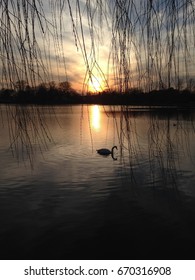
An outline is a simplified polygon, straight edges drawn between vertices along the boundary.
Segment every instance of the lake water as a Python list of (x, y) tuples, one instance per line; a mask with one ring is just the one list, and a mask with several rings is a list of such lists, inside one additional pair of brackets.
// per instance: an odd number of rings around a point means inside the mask
[[(42, 107), (38, 106), (0, 106), (0, 118), (0, 225), (1, 259), (165, 259), (185, 259), (194, 258), (195, 236), (195, 141), (194, 112), (173, 109), (115, 106), (99, 106), (95, 105)], [(100, 156), (95, 149), (104, 148), (111, 149), (115, 144), (118, 148), (112, 156)]]

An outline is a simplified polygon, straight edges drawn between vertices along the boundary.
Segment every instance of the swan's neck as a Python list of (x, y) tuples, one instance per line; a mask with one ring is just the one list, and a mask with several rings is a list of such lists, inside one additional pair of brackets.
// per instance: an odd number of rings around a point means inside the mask
[(116, 147), (115, 145), (114, 147), (112, 147), (111, 151), (113, 155), (113, 152)]

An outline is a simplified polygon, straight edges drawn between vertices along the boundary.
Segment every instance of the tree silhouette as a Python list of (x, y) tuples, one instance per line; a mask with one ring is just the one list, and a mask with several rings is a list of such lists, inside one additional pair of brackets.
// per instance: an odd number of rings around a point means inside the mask
[(25, 80), (20, 80), (16, 81), (16, 82), (14, 86), (17, 91), (25, 91), (28, 87), (29, 86)]
[(66, 81), (59, 83), (59, 89), (63, 91), (63, 92), (67, 92), (71, 90), (71, 86), (70, 82)]

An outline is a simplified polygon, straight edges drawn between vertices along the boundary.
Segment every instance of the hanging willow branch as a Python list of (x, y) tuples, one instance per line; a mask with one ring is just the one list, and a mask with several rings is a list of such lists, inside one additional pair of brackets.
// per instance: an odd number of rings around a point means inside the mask
[(110, 42), (110, 54), (108, 61), (111, 87), (115, 85), (121, 92), (133, 87), (141, 88), (147, 91), (164, 88), (174, 87), (179, 89), (183, 86), (188, 87), (194, 78), (193, 71), (195, 62), (194, 58), (195, 36), (194, 26), (195, 20), (195, 1), (175, 0), (165, 0), (161, 1), (149, 0), (144, 1), (126, 0), (75, 0), (71, 1), (67, 0), (0, 0), (0, 59), (1, 63), (0, 70), (2, 87), (14, 87), (16, 81), (24, 80), (31, 85), (35, 85), (41, 81), (51, 81), (56, 75), (53, 71), (51, 59), (54, 47), (57, 69), (63, 65), (66, 76), (66, 53), (64, 49), (64, 43), (65, 21), (70, 23), (72, 27), (72, 34), (76, 48), (80, 50), (85, 63), (86, 71), (83, 78), (86, 83), (98, 72), (104, 79), (107, 74), (102, 71), (98, 58), (98, 48), (102, 31), (106, 25), (110, 31), (105, 40)]

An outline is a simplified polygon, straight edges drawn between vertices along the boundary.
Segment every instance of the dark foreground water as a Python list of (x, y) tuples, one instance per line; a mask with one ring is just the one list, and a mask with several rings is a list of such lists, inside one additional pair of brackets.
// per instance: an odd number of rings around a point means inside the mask
[[(87, 106), (34, 107), (1, 106), (0, 111), (0, 233), (0, 259), (190, 259), (194, 259), (195, 237), (195, 176), (194, 169), (195, 163), (194, 116), (193, 112), (154, 108), (151, 112), (148, 108)], [(105, 147), (110, 148), (116, 144), (118, 148), (114, 155), (115, 161), (111, 156), (105, 157), (97, 154), (96, 149)]]

